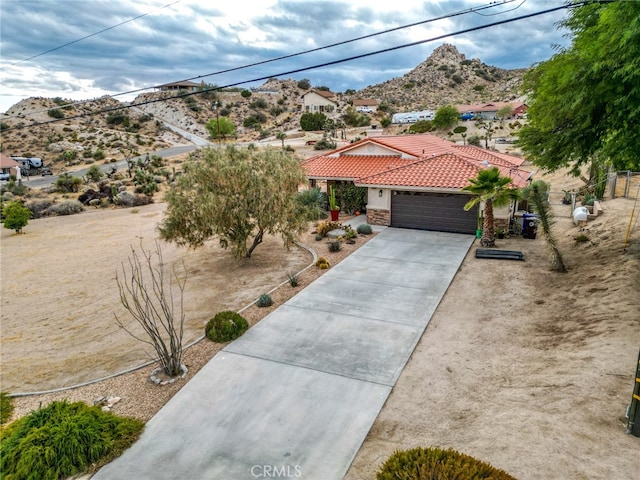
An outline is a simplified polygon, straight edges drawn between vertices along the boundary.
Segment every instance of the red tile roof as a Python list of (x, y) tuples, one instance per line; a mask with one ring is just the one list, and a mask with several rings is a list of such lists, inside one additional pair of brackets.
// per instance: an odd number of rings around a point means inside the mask
[[(519, 169), (524, 160), (518, 157), (486, 150), (473, 146), (461, 146), (432, 135), (418, 135), (384, 136), (365, 139), (325, 154), (310, 158), (302, 163), (308, 177), (333, 180), (350, 180), (359, 185), (394, 186), (416, 187), (438, 189), (442, 188), (459, 189), (469, 184), (468, 179), (475, 177), (480, 169), (495, 166), (499, 168), (502, 175), (514, 178), (513, 186), (520, 187), (525, 186), (530, 173)], [(389, 155), (379, 153), (375, 155), (353, 152), (366, 144), (376, 144), (388, 149)]]
[(452, 189), (459, 190), (470, 183), (468, 179), (475, 177), (481, 168), (478, 164), (455, 155), (450, 153), (414, 162), (408, 165), (402, 166), (374, 175), (358, 179), (355, 183), (359, 186), (388, 186), (421, 187), (439, 189)]

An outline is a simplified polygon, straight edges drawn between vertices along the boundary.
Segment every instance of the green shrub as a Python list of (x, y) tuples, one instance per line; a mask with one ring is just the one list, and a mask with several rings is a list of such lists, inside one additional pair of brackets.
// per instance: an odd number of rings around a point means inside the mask
[(56, 181), (56, 187), (58, 191), (64, 193), (77, 192), (82, 181), (81, 179), (72, 175), (68, 173), (64, 173), (59, 175)]
[(25, 205), (30, 210), (32, 214), (32, 218), (40, 218), (44, 216), (47, 209), (51, 207), (54, 203), (50, 200), (45, 200), (35, 200), (30, 202)]
[(479, 480), (483, 479), (500, 480), (516, 480), (511, 475), (486, 463), (464, 454), (459, 453), (451, 449), (444, 450), (437, 448), (416, 448), (411, 450), (401, 451), (396, 451), (381, 467), (376, 476), (376, 480), (395, 480), (399, 479), (408, 480), (447, 480), (451, 479), (462, 480)]
[(56, 119), (60, 119), (64, 118), (64, 113), (59, 109), (51, 109), (47, 111), (48, 116), (49, 116)]
[(16, 233), (20, 233), (27, 224), (32, 215), (31, 211), (19, 201), (9, 201), (3, 204), (2, 211), (3, 223), (4, 227), (10, 230), (14, 230)]
[(206, 324), (205, 331), (206, 337), (213, 341), (220, 343), (230, 341), (235, 339), (242, 335), (249, 327), (247, 320), (238, 313), (231, 311), (222, 311), (217, 314)]
[(10, 417), (13, 410), (13, 405), (12, 398), (8, 396), (7, 392), (0, 392), (0, 424), (6, 423)]
[(366, 224), (362, 224), (357, 226), (357, 233), (365, 235), (371, 234), (372, 232), (372, 228), (370, 225)]
[(48, 479), (55, 480), (68, 477), (102, 465), (119, 455), (135, 441), (145, 426), (142, 422), (134, 419), (118, 417), (108, 412), (103, 412), (99, 406), (88, 406), (81, 402), (70, 403), (56, 401), (12, 423), (2, 430), (2, 441), (0, 445), (0, 470), (6, 479)]
[(319, 188), (311, 188), (306, 190), (301, 191), (297, 194), (296, 199), (300, 209), (302, 209), (305, 213), (306, 218), (311, 221), (315, 221), (325, 217), (325, 212), (323, 206), (325, 202), (324, 194), (320, 190)]
[(102, 178), (106, 175), (105, 174), (97, 165), (92, 165), (87, 172), (86, 177), (93, 182), (98, 182)]
[(273, 302), (269, 294), (263, 294), (258, 298), (257, 305), (259, 307), (266, 307), (270, 306), (274, 303)]
[(328, 243), (328, 248), (330, 252), (337, 252), (341, 250), (342, 241), (341, 243), (341, 241), (336, 239), (337, 240), (330, 240)]

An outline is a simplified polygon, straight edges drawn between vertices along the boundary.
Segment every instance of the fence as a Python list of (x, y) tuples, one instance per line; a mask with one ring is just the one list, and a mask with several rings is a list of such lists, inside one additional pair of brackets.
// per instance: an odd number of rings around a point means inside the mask
[(635, 172), (628, 171), (624, 172), (614, 172), (609, 174), (608, 185), (606, 195), (612, 198), (620, 197), (631, 198), (635, 198), (640, 188), (640, 172)]

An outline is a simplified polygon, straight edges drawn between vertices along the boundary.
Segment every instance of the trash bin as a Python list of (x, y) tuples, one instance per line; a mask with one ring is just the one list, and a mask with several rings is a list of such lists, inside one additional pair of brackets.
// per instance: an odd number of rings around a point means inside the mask
[(523, 226), (522, 233), (524, 238), (535, 239), (537, 234), (538, 216), (535, 214), (524, 213), (523, 216)]

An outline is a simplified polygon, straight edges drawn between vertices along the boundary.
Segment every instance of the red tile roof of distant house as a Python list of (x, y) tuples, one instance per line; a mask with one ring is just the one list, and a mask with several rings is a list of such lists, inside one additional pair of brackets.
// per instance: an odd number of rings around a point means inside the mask
[(461, 113), (470, 112), (492, 112), (497, 111), (506, 106), (511, 106), (514, 110), (524, 105), (524, 102), (490, 102), (482, 104), (456, 105), (456, 109)]
[(304, 96), (310, 93), (315, 93), (325, 98), (330, 99), (336, 96), (334, 92), (323, 90), (312, 89), (302, 94), (303, 98)]
[(365, 176), (376, 174), (411, 162), (400, 158), (400, 156), (386, 155), (343, 155), (339, 156), (326, 156), (314, 157), (314, 161), (310, 163), (304, 162), (303, 163), (307, 176), (339, 180), (353, 180)]
[(14, 160), (10, 157), (0, 153), (0, 169), (13, 168), (14, 168), (20, 165), (19, 163)]
[(351, 102), (354, 107), (361, 106), (378, 106), (378, 101), (374, 99), (355, 99)]

